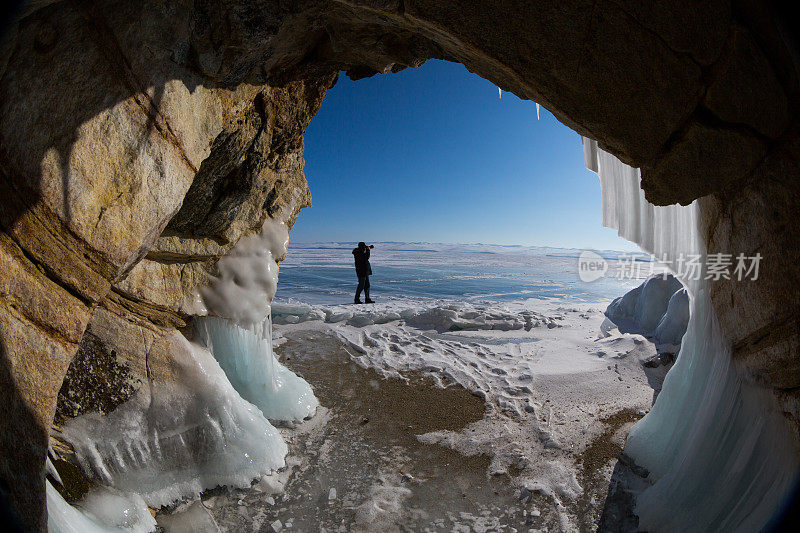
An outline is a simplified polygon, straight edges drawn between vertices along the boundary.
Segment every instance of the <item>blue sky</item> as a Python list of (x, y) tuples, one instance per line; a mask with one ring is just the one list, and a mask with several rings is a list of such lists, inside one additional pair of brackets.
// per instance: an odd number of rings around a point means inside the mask
[(541, 119), (537, 121), (535, 104), (505, 92), (499, 99), (497, 87), (458, 64), (431, 60), (421, 67), (353, 82), (343, 75), (327, 95), (317, 116), (312, 120), (305, 134), (305, 172), (312, 191), (313, 207), (304, 209), (292, 232), (293, 241), (412, 241), (511, 244), (631, 250), (636, 248), (617, 236), (615, 231), (601, 227), (600, 187), (596, 176), (584, 168), (580, 137), (541, 107)]

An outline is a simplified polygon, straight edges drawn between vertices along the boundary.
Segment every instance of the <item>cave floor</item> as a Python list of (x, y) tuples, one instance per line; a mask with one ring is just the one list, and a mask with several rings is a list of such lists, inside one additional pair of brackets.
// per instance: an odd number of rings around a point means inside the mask
[(617, 530), (621, 524), (619, 516), (630, 522), (630, 513), (624, 509), (608, 513), (603, 510), (612, 471), (621, 450), (618, 433), (626, 431), (638, 415), (628, 409), (598, 422), (601, 430), (586, 450), (572, 459), (584, 492), (565, 506), (544, 492), (522, 489), (516, 478), (520, 472), (512, 466), (504, 472), (491, 472), (489, 456), (482, 454), (467, 456), (440, 444), (423, 444), (416, 436), (433, 431), (466, 431), (487, 416), (487, 403), (459, 386), (439, 387), (423, 374), (407, 374), (407, 380), (385, 378), (354, 363), (342, 342), (325, 331), (294, 331), (276, 351), (282, 362), (311, 383), (322, 406), (314, 417), (293, 428), (280, 428), (290, 448), (286, 470), (268, 477), (248, 491), (219, 488), (202, 494), (203, 514), (208, 513), (221, 531), (532, 531), (595, 530), (602, 514), (605, 530)]

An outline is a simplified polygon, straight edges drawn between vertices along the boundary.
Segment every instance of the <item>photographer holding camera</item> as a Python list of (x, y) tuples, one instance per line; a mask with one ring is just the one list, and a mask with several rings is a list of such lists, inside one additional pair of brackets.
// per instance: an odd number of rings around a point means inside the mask
[(372, 273), (371, 266), (369, 261), (370, 251), (375, 246), (371, 245), (367, 246), (364, 242), (359, 242), (357, 248), (353, 249), (352, 254), (354, 255), (356, 272), (358, 279), (358, 285), (354, 300), (354, 304), (361, 304), (360, 296), (363, 289), (365, 295), (365, 299), (364, 303), (374, 303), (369, 294), (370, 285), (369, 281), (369, 277)]

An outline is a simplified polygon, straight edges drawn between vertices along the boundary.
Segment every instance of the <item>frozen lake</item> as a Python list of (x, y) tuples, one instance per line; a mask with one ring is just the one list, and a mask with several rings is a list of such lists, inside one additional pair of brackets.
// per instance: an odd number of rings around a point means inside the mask
[[(470, 302), (483, 301), (510, 301), (532, 299), (555, 299), (574, 302), (610, 300), (637, 286), (646, 276), (636, 279), (619, 279), (615, 276), (620, 262), (630, 258), (633, 254), (613, 251), (596, 251), (609, 262), (608, 275), (588, 284), (578, 277), (578, 257), (582, 250), (573, 249), (475, 244), (445, 244), (384, 242), (376, 243), (371, 258), (373, 274), (370, 279), (372, 298), (381, 300), (415, 298), (451, 299)], [(312, 304), (332, 305), (351, 302), (357, 282), (351, 252), (356, 242), (326, 243), (290, 243), (287, 258), (281, 264), (277, 296), (278, 301), (290, 299)], [(647, 260), (646, 254), (636, 254), (638, 261)]]

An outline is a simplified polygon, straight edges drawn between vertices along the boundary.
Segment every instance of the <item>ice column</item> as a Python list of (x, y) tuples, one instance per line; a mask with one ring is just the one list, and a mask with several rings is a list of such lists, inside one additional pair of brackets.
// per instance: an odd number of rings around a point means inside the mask
[[(267, 419), (286, 421), (300, 420), (313, 414), (318, 404), (309, 385), (275, 360), (272, 351), (270, 304), (277, 288), (278, 260), (286, 254), (289, 232), (282, 220), (268, 219), (259, 234), (244, 238), (218, 263), (219, 275), (210, 286), (202, 289), (200, 301), (217, 316), (198, 319), (198, 330), (207, 347), (193, 344), (176, 331), (165, 336), (171, 356), (171, 379), (150, 382), (149, 387), (142, 387), (133, 398), (106, 415), (90, 413), (68, 421), (62, 429), (84, 470), (107, 485), (142, 498), (148, 506), (162, 506), (219, 485), (249, 487), (251, 480), (285, 466), (286, 443)], [(81, 517), (55, 498), (52, 505), (62, 514), (50, 517), (67, 525)]]
[(212, 352), (234, 387), (242, 397), (257, 406), (266, 418), (273, 421), (287, 421), (296, 422), (313, 415), (319, 404), (309, 384), (281, 364), (272, 354), (271, 323), (269, 317), (262, 324), (250, 329), (243, 328), (224, 319), (215, 317), (204, 317), (197, 320), (197, 326), (206, 344)]
[[(708, 282), (701, 276), (679, 277), (690, 293), (690, 320), (676, 363), (667, 376), (654, 408), (631, 431), (624, 452), (650, 472), (651, 485), (637, 497), (636, 512), (640, 519), (639, 529), (651, 531), (755, 531), (766, 526), (781, 506), (794, 484), (798, 468), (797, 451), (786, 422), (770, 393), (743, 380), (732, 363), (730, 346), (724, 340), (711, 305)], [(699, 255), (701, 264), (705, 262), (705, 247), (699, 231), (697, 203), (659, 207), (646, 201), (640, 186), (640, 173), (599, 148), (595, 140), (583, 139), (586, 167), (599, 175), (602, 190), (603, 224), (658, 258), (673, 262), (681, 255)]]
[(283, 220), (269, 218), (259, 234), (241, 239), (231, 251), (218, 262), (219, 277), (201, 291), (202, 299), (208, 310), (217, 316), (199, 317), (196, 321), (198, 333), (225, 372), (234, 388), (247, 400), (257, 406), (268, 419), (275, 421), (299, 421), (314, 414), (318, 403), (308, 383), (280, 364), (273, 355), (272, 344), (271, 303), (277, 289), (278, 271), (277, 261), (287, 254), (288, 230)]

